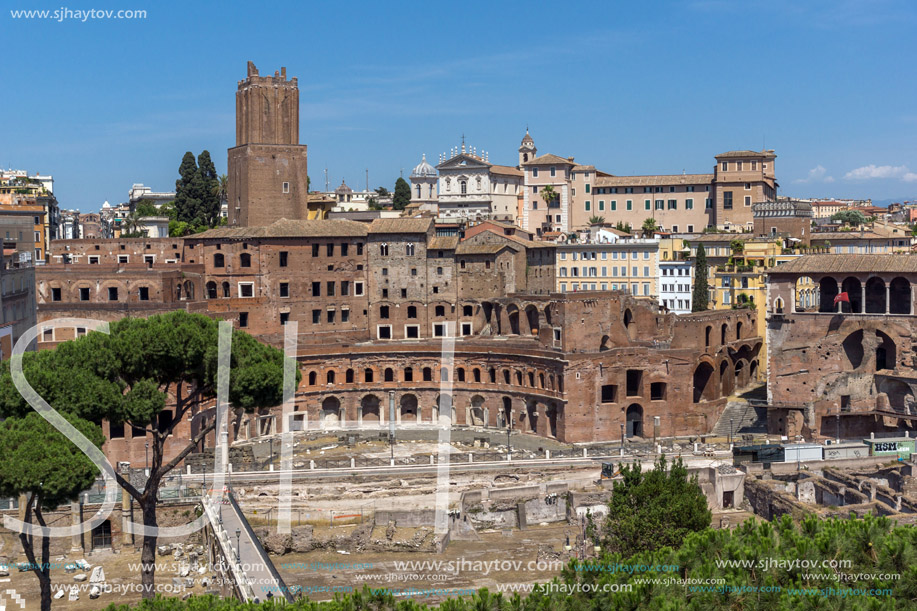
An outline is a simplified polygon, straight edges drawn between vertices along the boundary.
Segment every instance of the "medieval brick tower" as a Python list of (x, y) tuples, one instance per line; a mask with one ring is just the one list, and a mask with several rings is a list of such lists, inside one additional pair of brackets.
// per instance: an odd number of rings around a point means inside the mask
[(299, 97), (297, 77), (287, 81), (285, 68), (271, 76), (260, 76), (253, 62), (248, 62), (246, 80), (239, 81), (236, 96), (236, 146), (228, 150), (228, 220), (230, 226), (258, 226), (267, 225), (281, 218), (294, 219), (308, 219), (307, 146), (299, 144)]

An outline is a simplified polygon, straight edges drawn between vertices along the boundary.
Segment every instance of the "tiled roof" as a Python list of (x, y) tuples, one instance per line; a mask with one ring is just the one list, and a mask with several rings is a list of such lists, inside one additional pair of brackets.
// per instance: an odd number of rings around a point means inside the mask
[(574, 166), (577, 165), (570, 159), (563, 158), (552, 154), (545, 154), (522, 164), (524, 166), (528, 166), (550, 164), (562, 164)]
[(436, 236), (431, 239), (428, 245), (428, 250), (454, 250), (457, 246), (459, 242), (459, 236)]
[(594, 171), (595, 167), (592, 165), (577, 165), (572, 168), (572, 171)]
[(735, 151), (731, 151), (714, 156), (717, 159), (736, 158), (759, 157), (776, 157), (773, 150), (760, 151), (742, 150)]
[(377, 219), (370, 224), (369, 233), (427, 233), (430, 229), (434, 222), (434, 218), (428, 217), (426, 218), (419, 218)]
[(514, 167), (509, 166), (497, 165), (491, 165), (490, 172), (494, 174), (514, 176), (523, 177), (524, 173), (520, 170)]
[(366, 224), (354, 221), (344, 220), (296, 220), (280, 219), (270, 225), (253, 227), (220, 227), (187, 237), (187, 239), (203, 238), (210, 239), (274, 238), (284, 237), (358, 237), (367, 235), (367, 228)]
[(801, 257), (791, 262), (783, 264), (769, 270), (769, 274), (777, 274), (824, 273), (828, 274), (841, 273), (917, 273), (917, 256), (906, 254), (879, 255), (873, 254), (858, 255), (854, 254), (820, 254)]
[(456, 249), (456, 254), (463, 255), (486, 254), (494, 254), (499, 252), (505, 248), (513, 248), (513, 245), (508, 243), (498, 244), (487, 243), (485, 244), (470, 244), (465, 242), (461, 242)]
[[(877, 239), (895, 239), (891, 236), (887, 236), (876, 233), (872, 231), (866, 231), (862, 232), (855, 230), (851, 231), (825, 232), (812, 232), (809, 238), (814, 241), (821, 240), (840, 240)], [(897, 237), (903, 238), (910, 237), (903, 234)]]
[(598, 177), (593, 186), (597, 187), (620, 186), (662, 186), (685, 185), (690, 184), (694, 185), (712, 183), (714, 176), (713, 174), (682, 174), (680, 175), (656, 175), (634, 176), (618, 176)]

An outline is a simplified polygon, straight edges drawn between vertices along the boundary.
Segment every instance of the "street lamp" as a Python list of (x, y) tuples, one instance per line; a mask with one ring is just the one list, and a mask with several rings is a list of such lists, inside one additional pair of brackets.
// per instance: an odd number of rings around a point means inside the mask
[(236, 555), (237, 564), (239, 561), (240, 563), (240, 539), (241, 531), (238, 527), (235, 532), (237, 540)]

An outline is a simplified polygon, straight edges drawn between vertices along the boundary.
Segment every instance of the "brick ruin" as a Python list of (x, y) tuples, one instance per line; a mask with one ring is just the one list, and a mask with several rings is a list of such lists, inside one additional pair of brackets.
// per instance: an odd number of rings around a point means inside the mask
[[(625, 436), (645, 437), (707, 434), (712, 430), (730, 395), (758, 380), (760, 343), (753, 310), (710, 311), (682, 316), (661, 312), (653, 301), (613, 291), (554, 294), (553, 247), (488, 230), (467, 238), (436, 236), (432, 219), (393, 219), (364, 224), (348, 221), (279, 221), (267, 227), (221, 228), (184, 238), (55, 241), (50, 264), (37, 269), (39, 324), (66, 316), (108, 321), (181, 309), (224, 319), (268, 343), (281, 347), (286, 323), (296, 321), (302, 381), (295, 398), (294, 428), (388, 425), (390, 392), (394, 392), (396, 421), (405, 425), (431, 425), (445, 415), (456, 425), (507, 428), (568, 442), (609, 441)], [(231, 434), (241, 439), (282, 432), (279, 408), (236, 419)], [(144, 458), (144, 440), (105, 426), (111, 459), (139, 463)], [(43, 331), (39, 348), (47, 348), (85, 332), (76, 327)], [(451, 327), (455, 335), (454, 362), (442, 364), (442, 342)], [(191, 433), (190, 424), (177, 429), (177, 446)]]
[[(914, 285), (917, 280), (917, 264), (906, 255), (809, 255), (769, 271), (767, 306), (768, 392), (768, 433), (810, 439), (867, 436), (871, 433), (911, 431), (917, 415), (915, 361)], [(849, 300), (835, 302), (835, 297), (845, 292)]]

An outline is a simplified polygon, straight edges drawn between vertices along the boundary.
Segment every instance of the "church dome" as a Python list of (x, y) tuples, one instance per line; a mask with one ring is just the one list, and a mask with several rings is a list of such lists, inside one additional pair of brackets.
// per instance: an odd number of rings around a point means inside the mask
[(334, 192), (337, 194), (342, 194), (353, 193), (353, 191), (349, 186), (348, 187), (343, 179), (341, 184)]
[(425, 154), (424, 153), (421, 163), (414, 168), (410, 176), (412, 178), (419, 178), (436, 177), (437, 175), (435, 168), (428, 163), (425, 158)]

